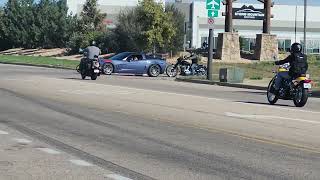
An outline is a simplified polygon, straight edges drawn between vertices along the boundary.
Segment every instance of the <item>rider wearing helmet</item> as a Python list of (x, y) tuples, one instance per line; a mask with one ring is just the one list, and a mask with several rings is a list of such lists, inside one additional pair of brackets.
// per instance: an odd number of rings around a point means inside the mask
[(302, 48), (301, 44), (297, 43), (293, 43), (291, 47), (291, 54), (285, 59), (280, 61), (276, 61), (275, 64), (278, 65), (284, 65), (286, 64), (291, 66), (285, 68), (288, 68), (288, 71), (279, 72), (277, 75), (275, 82), (275, 93), (278, 93), (279, 90), (283, 79), (293, 79), (306, 73), (308, 69), (307, 57), (306, 55), (302, 53)]
[(97, 42), (93, 41), (91, 43), (91, 46), (89, 46), (83, 51), (85, 58), (81, 59), (80, 68), (80, 70), (84, 70), (82, 69), (86, 66), (84, 66), (85, 63), (91, 61), (96, 58), (101, 54), (101, 50), (97, 47), (96, 48), (96, 43)]
[(97, 47), (96, 46), (96, 42), (94, 41), (92, 41), (91, 46), (87, 47), (85, 50), (86, 53), (87, 51), (87, 58), (89, 59), (93, 59), (96, 57), (94, 56), (99, 56), (101, 54), (101, 50)]

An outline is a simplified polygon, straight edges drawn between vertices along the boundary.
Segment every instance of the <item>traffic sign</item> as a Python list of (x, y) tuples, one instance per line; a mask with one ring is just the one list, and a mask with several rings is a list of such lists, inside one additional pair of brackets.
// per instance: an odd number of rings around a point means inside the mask
[(208, 23), (209, 25), (213, 25), (214, 23), (214, 18), (208, 18)]
[(221, 0), (206, 0), (206, 9), (210, 10), (214, 9), (215, 10), (220, 10), (221, 8)]
[(208, 18), (212, 18), (220, 16), (219, 15), (219, 11), (215, 10), (208, 10)]

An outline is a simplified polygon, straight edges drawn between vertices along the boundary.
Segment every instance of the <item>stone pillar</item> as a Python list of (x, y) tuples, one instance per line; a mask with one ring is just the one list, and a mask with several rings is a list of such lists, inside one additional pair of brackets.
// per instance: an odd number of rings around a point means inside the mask
[(273, 60), (274, 56), (278, 56), (278, 44), (277, 37), (276, 35), (264, 34), (257, 34), (256, 39), (256, 46), (255, 53), (254, 55), (255, 59), (262, 61), (268, 61)]
[(220, 33), (218, 37), (217, 49), (216, 56), (217, 59), (221, 59), (223, 61), (236, 62), (241, 60), (240, 53), (240, 49), (239, 34), (237, 33), (225, 32), (227, 33)]

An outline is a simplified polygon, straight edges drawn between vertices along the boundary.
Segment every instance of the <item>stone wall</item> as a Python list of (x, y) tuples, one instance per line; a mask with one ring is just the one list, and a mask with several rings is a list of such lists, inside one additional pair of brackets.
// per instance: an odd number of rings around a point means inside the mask
[(224, 33), (220, 33), (218, 37), (217, 50), (215, 57), (216, 59), (220, 59), (223, 61), (232, 62), (236, 62), (241, 61), (240, 53), (240, 49), (239, 34), (237, 33), (231, 33), (228, 32)]
[(278, 56), (278, 44), (277, 37), (276, 35), (264, 34), (257, 34), (256, 41), (256, 47), (254, 56), (256, 60), (265, 61), (269, 61), (274, 59), (274, 56)]

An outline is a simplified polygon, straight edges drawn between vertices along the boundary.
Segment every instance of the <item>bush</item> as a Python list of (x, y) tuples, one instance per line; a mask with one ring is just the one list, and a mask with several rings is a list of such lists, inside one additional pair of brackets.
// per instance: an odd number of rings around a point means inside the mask
[(261, 80), (264, 78), (260, 75), (252, 75), (252, 76), (248, 78), (251, 80)]

